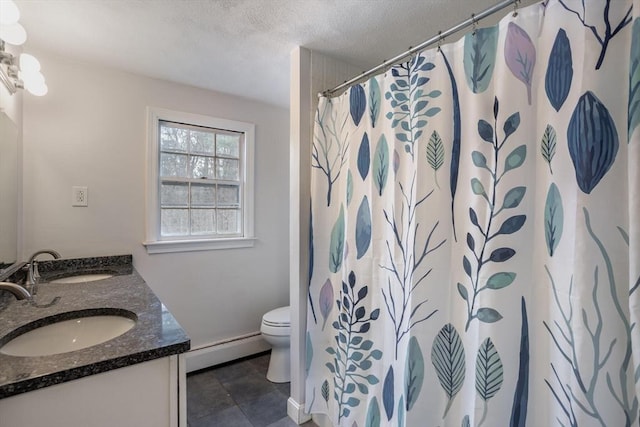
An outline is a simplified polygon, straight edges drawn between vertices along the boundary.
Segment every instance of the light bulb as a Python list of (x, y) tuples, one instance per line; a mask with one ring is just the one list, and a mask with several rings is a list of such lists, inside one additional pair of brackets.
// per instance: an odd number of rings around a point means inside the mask
[(18, 23), (14, 23), (9, 25), (0, 24), (0, 38), (7, 43), (18, 46), (23, 44), (26, 40), (27, 36), (26, 32), (22, 25)]
[(19, 59), (20, 70), (25, 73), (32, 73), (39, 72), (41, 67), (40, 62), (32, 55), (24, 53), (21, 53)]
[(44, 81), (40, 84), (32, 87), (30, 86), (25, 88), (33, 95), (38, 96), (43, 96), (48, 93), (48, 88), (46, 84)]
[(43, 96), (48, 92), (48, 88), (45, 82), (45, 77), (39, 72), (26, 73), (21, 71), (18, 73), (18, 77), (23, 81), (24, 88), (32, 94), (38, 96)]
[(18, 74), (18, 78), (23, 81), (25, 87), (30, 86), (35, 86), (43, 84), (45, 81), (43, 74), (39, 72), (25, 72), (21, 70)]
[(0, 24), (5, 25), (9, 25), (17, 23), (20, 17), (20, 13), (17, 6), (13, 0), (0, 0)]

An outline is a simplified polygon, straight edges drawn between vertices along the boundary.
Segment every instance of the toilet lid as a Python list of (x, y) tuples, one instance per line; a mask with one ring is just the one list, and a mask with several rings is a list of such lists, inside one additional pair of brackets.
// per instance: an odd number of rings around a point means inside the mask
[(290, 306), (281, 307), (268, 312), (263, 317), (263, 323), (270, 326), (283, 327), (290, 325)]

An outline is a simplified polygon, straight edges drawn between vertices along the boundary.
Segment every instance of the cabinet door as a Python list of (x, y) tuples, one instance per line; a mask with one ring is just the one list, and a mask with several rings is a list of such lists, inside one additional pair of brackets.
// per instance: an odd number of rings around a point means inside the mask
[(36, 426), (59, 427), (83, 426), (90, 427), (177, 427), (179, 423), (179, 408), (178, 396), (187, 393), (178, 393), (179, 373), (181, 369), (178, 356), (171, 356), (118, 369), (7, 398), (0, 400), (0, 427), (31, 427)]

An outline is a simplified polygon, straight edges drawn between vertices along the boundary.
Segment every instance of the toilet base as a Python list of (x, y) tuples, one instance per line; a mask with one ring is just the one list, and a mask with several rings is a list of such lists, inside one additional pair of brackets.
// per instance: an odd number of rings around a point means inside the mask
[(291, 377), (290, 370), (290, 348), (288, 347), (273, 347), (271, 352), (269, 365), (266, 377), (269, 381), (276, 383), (283, 383), (290, 382)]

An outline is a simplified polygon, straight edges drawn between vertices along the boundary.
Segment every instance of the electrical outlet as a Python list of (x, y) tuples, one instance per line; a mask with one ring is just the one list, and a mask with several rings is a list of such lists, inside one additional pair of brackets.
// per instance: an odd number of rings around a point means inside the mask
[(85, 186), (72, 186), (72, 206), (77, 207), (88, 207), (88, 188)]

